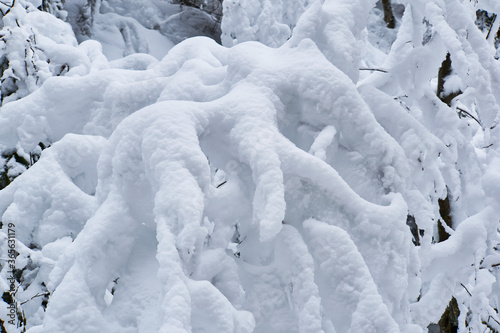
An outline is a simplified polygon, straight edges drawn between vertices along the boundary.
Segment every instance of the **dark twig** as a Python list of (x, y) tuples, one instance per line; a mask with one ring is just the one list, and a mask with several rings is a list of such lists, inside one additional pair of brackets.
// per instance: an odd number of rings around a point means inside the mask
[(473, 119), (482, 127), (482, 126), (479, 120), (471, 114), (465, 110), (459, 107), (457, 107), (457, 110), (461, 111), (458, 113), (462, 113), (468, 116)]
[(489, 29), (487, 34), (486, 39), (488, 39), (492, 29), (497, 16), (497, 14), (493, 14)]
[(377, 71), (385, 73), (388, 73), (388, 71), (383, 69), (373, 68), (361, 68), (358, 70), (365, 71)]
[(460, 283), (461, 285), (466, 291), (469, 295), (470, 296), (472, 297), (471, 293), (470, 293), (463, 283)]
[(44, 293), (38, 293), (30, 298), (30, 299), (24, 301), (20, 303), (22, 305), (37, 297), (46, 296), (50, 295), (50, 292), (46, 292)]
[(10, 5), (2, 1), (0, 1), (0, 3), (10, 8), (12, 8), (14, 6), (15, 2), (15, 0), (10, 4)]

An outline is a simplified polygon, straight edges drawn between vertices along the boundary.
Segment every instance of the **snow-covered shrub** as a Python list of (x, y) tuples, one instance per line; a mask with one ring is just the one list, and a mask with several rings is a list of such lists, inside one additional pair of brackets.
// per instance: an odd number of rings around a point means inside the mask
[(39, 88), (47, 79), (54, 76), (75, 75), (82, 75), (88, 73), (91, 61), (86, 53), (85, 47), (79, 47), (70, 26), (51, 15), (38, 10), (28, 2), (20, 1), (14, 1), (12, 7), (2, 4), (5, 15), (2, 17), (3, 27), (1, 31), (1, 46), (0, 53), (2, 61), (1, 96), (3, 104), (24, 97)]
[[(498, 196), (492, 188), (499, 186), (490, 173), (498, 166), (495, 158), (498, 133), (499, 64), (495, 60), (493, 50), (474, 24), (476, 8), (473, 3), (458, 1), (415, 1), (407, 4), (397, 37), (386, 59), (380, 64), (381, 68), (389, 68), (389, 72), (375, 72), (359, 83), (360, 92), (371, 107), (377, 119), (389, 133), (394, 133), (414, 166), (412, 179), (427, 203), (418, 204), (407, 198), (410, 214), (415, 216), (419, 229), (425, 229), (420, 249), (422, 286), (419, 301), (411, 305), (415, 322), (438, 322), (440, 315), (454, 299), (460, 308), (459, 331), (497, 327), (497, 306), (498, 270), (489, 264), (484, 263), (498, 260), (497, 245)], [(394, 132), (394, 123), (391, 119), (396, 108), (406, 109), (412, 121), (418, 121), (440, 144), (434, 147), (419, 134), (411, 140), (408, 132), (401, 136)], [(474, 263), (454, 266), (452, 256), (470, 251)], [(437, 74), (442, 72), (447, 61), (450, 71), (441, 83)], [(469, 237), (476, 237), (476, 246), (469, 247)], [(429, 304), (437, 305), (436, 299), (441, 300), (439, 307), (430, 310)], [(445, 96), (456, 96), (451, 101), (439, 100)], [(451, 250), (451, 245), (461, 238), (460, 245)], [(452, 236), (440, 244), (432, 244), (447, 238), (446, 232)], [(489, 179), (481, 186), (471, 185), (481, 183), (481, 179)], [(382, 103), (384, 94), (388, 104)], [(436, 159), (441, 165), (436, 170)], [(448, 249), (443, 253), (437, 254), (441, 249)], [(451, 263), (442, 267), (444, 261)], [(426, 215), (416, 216), (427, 211)]]
[[(473, 2), (456, 0), (416, 0), (405, 3), (403, 17), (396, 13), (398, 33), (387, 55), (374, 47), (364, 29), (371, 16), (375, 0), (327, 0), (308, 3), (249, 0), (240, 4), (224, 1), (223, 35), (228, 49), (207, 38), (190, 38), (178, 44), (160, 61), (142, 53), (107, 62), (97, 45), (89, 41), (76, 48), (86, 50), (92, 69), (82, 74), (49, 78), (38, 90), (21, 99), (4, 104), (0, 113), (0, 144), (10, 151), (34, 151), (40, 142), (54, 143), (42, 152), (39, 161), (0, 192), (0, 212), (3, 226), (16, 226), (17, 251), (15, 293), (10, 293), (8, 266), (1, 269), (0, 293), (8, 293), (27, 323), (21, 328), (5, 325), (9, 333), (28, 328), (28, 332), (312, 332), (426, 332), (428, 325), (449, 317), (457, 321), (459, 332), (498, 330), (498, 263), (500, 188), (498, 141), (500, 65), (494, 59), (494, 50), (474, 23), (476, 10)], [(1, 228), (1, 258), (8, 254), (9, 230)], [(439, 80), (444, 94), (462, 91), (447, 104), (438, 95)], [(449, 54), (450, 70), (439, 79), (439, 70)], [(0, 307), (0, 318), (6, 318), (8, 306)], [(367, 63), (381, 67), (359, 72)]]
[[(273, 47), (277, 47), (281, 45), (288, 39), (299, 18), (304, 12), (308, 5), (314, 2), (310, 0), (288, 1), (250, 0), (243, 0), (239, 1), (223, 1), (223, 13), (221, 25), (222, 29), (222, 41), (223, 45), (230, 46), (247, 41), (258, 41), (266, 45)], [(319, 15), (316, 19), (322, 19)]]
[[(256, 43), (225, 49), (208, 40), (194, 39), (180, 44), (160, 63), (143, 72), (107, 70), (96, 72), (94, 81), (84, 77), (53, 79), (32, 95), (4, 107), (3, 120), (14, 112), (28, 117), (34, 110), (25, 106), (36, 100), (43, 101), (35, 112), (49, 118), (45, 126), (24, 129), (31, 134), (18, 139), (28, 151), (35, 136), (38, 140), (59, 141), (64, 132), (95, 134), (103, 123), (96, 118), (109, 117), (109, 142), (104, 146), (97, 169), (100, 181), (96, 191), (98, 208), (44, 282), (51, 294), (44, 323), (51, 332), (87, 327), (106, 328), (134, 326), (142, 330), (173, 332), (190, 327), (252, 333), (255, 319), (259, 327), (283, 331), (303, 330), (316, 331), (332, 321), (340, 327), (358, 327), (379, 326), (379, 331), (397, 331), (397, 325), (383, 301), (385, 297), (397, 309), (406, 306), (405, 290), (378, 293), (375, 286), (385, 279), (406, 285), (409, 267), (406, 263), (387, 275), (387, 268), (406, 261), (413, 249), (406, 224), (407, 207), (399, 195), (390, 195), (381, 200), (387, 207), (367, 202), (356, 194), (326, 162), (331, 163), (329, 147), (351, 147), (370, 165), (389, 173), (398, 184), (407, 170), (402, 151), (377, 122), (348, 78), (327, 61), (313, 43), (305, 41), (295, 47), (273, 50)], [(329, 290), (331, 282), (350, 285), (351, 275), (332, 277), (330, 273), (344, 266), (329, 257), (352, 255), (362, 261), (359, 251), (371, 259), (369, 265), (357, 267), (364, 278), (355, 280), (355, 286), (367, 291), (349, 297), (344, 291)], [(76, 103), (62, 115), (49, 112), (59, 100), (49, 97), (55, 88), (70, 94), (69, 88), (90, 82), (88, 94), (80, 93), (82, 99), (94, 99), (98, 103)], [(320, 246), (310, 254), (306, 244), (328, 244), (332, 226), (311, 219), (301, 235), (303, 221), (310, 216), (313, 209), (315, 217), (346, 230), (337, 242), (347, 242), (344, 254)], [(341, 293), (326, 306), (331, 310), (352, 304), (344, 314), (352, 319), (338, 322), (339, 313), (322, 314), (318, 287), (326, 293)], [(42, 205), (38, 211), (21, 216), (5, 211), (3, 219), (17, 225), (29, 216), (33, 222), (40, 216), (51, 216)], [(17, 185), (44, 169), (42, 162), (52, 160), (44, 152), (40, 161), (16, 180)], [(36, 242), (43, 249), (59, 239), (44, 241), (32, 233), (18, 237), (24, 242)], [(315, 152), (325, 151), (325, 161), (302, 150), (314, 142)], [(142, 97), (130, 92), (151, 85), (153, 94)], [(112, 300), (107, 304), (110, 283), (119, 277)], [(107, 101), (118, 103), (117, 92), (126, 99), (114, 108), (103, 108)], [(382, 235), (369, 225), (382, 227), (390, 224), (392, 232)], [(137, 289), (136, 283), (147, 277), (149, 290)], [(386, 246), (374, 248), (365, 243), (367, 239), (377, 240)], [(225, 262), (223, 270), (213, 271), (213, 260)], [(152, 322), (144, 317), (152, 311), (163, 313)], [(325, 262), (324, 268), (314, 273), (314, 260)], [(316, 285), (314, 274), (324, 275), (324, 285)], [(6, 193), (25, 190), (12, 183)], [(288, 264), (278, 259), (287, 253), (293, 254)], [(354, 206), (364, 211), (363, 215), (351, 216)], [(75, 209), (73, 204), (62, 207), (64, 215)], [(139, 255), (142, 268), (136, 269), (134, 255)], [(119, 82), (113, 79), (119, 73), (129, 78)], [(55, 225), (65, 219), (53, 221), (55, 230), (71, 237)], [(361, 312), (354, 311), (358, 302), (367, 308)], [(152, 105), (126, 117), (146, 103)], [(140, 204), (134, 195), (139, 189), (142, 198)], [(196, 75), (187, 82), (183, 76), (189, 73)], [(81, 114), (80, 120), (67, 117), (71, 114)], [(399, 253), (401, 257), (389, 258), (388, 253)], [(122, 317), (124, 307), (133, 313)], [(321, 132), (323, 139), (315, 141), (314, 136)], [(161, 309), (150, 308), (159, 301)], [(378, 146), (371, 146), (370, 140), (378, 141)], [(127, 112), (120, 105), (130, 105)], [(359, 274), (347, 269), (345, 274)], [(346, 222), (354, 217), (353, 226)], [(308, 207), (313, 201), (318, 208)], [(51, 124), (59, 124), (56, 132)]]
[(184, 9), (179, 13), (171, 16), (164, 22), (160, 23), (160, 32), (164, 35), (170, 38), (173, 42), (178, 43), (187, 38), (198, 36), (203, 36), (210, 37), (220, 43), (220, 38), (221, 34), (220, 25), (213, 17), (202, 10), (189, 7)]
[(213, 2), (201, 3), (194, 7), (184, 6), (172, 3), (168, 0), (159, 1), (143, 0), (109, 0), (105, 1), (95, 0), (75, 0), (66, 2), (64, 9), (68, 12), (67, 21), (71, 24), (78, 40), (96, 39), (102, 43), (105, 52), (108, 57), (115, 59), (134, 53), (149, 53), (160, 59), (174, 44), (192, 36), (207, 36), (220, 41), (220, 18), (221, 12)]
[(67, 16), (67, 12), (64, 10), (65, 0), (42, 0), (42, 2), (39, 8), (41, 10), (52, 14), (58, 18), (65, 20)]
[(172, 0), (172, 3), (177, 4), (184, 6), (192, 7), (200, 9), (209, 14), (218, 22), (220, 22), (222, 15), (222, 11), (223, 5), (222, 7), (223, 0)]
[(99, 8), (97, 1), (95, 0), (87, 1), (89, 0), (82, 0), (78, 1), (72, 0), (74, 1), (69, 1), (65, 4), (64, 9), (68, 12), (67, 20), (71, 25), (76, 36), (79, 40), (83, 40), (93, 36), (93, 25), (96, 12)]
[[(26, 96), (35, 91), (47, 80), (54, 76), (69, 76), (86, 74), (91, 70), (94, 55), (89, 54), (89, 45), (93, 45), (94, 41), (79, 46), (69, 25), (49, 14), (38, 10), (31, 2), (22, 1), (14, 1), (9, 5), (4, 3), (0, 4), (4, 16), (2, 18), (3, 27), (0, 33), (1, 43), (0, 47), (1, 73), (0, 85), (1, 101), (3, 105)], [(8, 184), (37, 160), (43, 147), (51, 143), (46, 141), (42, 141), (27, 152), (15, 144), (0, 145), (0, 168), (2, 172), (1, 189)], [(33, 126), (39, 125), (27, 119), (22, 119)], [(13, 126), (7, 131), (17, 130)], [(7, 128), (13, 125), (7, 124)]]

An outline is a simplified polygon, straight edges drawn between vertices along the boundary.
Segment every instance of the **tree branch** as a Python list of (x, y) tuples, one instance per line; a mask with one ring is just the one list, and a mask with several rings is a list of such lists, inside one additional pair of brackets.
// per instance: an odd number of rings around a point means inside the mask
[(385, 73), (388, 73), (388, 71), (383, 69), (373, 68), (361, 68), (358, 70), (365, 71), (377, 71)]
[(487, 34), (486, 39), (488, 39), (492, 29), (497, 16), (497, 14), (493, 14), (489, 29)]
[(45, 296), (49, 296), (50, 294), (50, 292), (46, 292), (44, 293), (38, 293), (30, 298), (30, 299), (24, 301), (19, 304), (22, 305), (37, 297)]
[(457, 110), (461, 111), (458, 114), (463, 113), (473, 119), (482, 127), (482, 126), (479, 120), (471, 114), (465, 110), (459, 107), (457, 107)]

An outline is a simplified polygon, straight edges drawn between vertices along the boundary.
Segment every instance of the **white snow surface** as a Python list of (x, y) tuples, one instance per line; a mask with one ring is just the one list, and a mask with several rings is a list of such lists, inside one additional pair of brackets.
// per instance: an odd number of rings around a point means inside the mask
[[(0, 110), (0, 149), (28, 156), (40, 149), (39, 143), (51, 144), (32, 167), (9, 170), (20, 175), (0, 192), (0, 257), (8, 257), (8, 225), (15, 225), (17, 258), (14, 265), (28, 276), (17, 283), (16, 305), (28, 322), (20, 327), (8, 323), (8, 306), (0, 306), (0, 315), (8, 332), (72, 332), (261, 333), (426, 332), (428, 324), (437, 323), (453, 296), (460, 306), (459, 332), (480, 331), (500, 320), (498, 313), (499, 279), (498, 230), (500, 199), (499, 117), (500, 65), (494, 59), (494, 50), (474, 24), (475, 6), (464, 0), (416, 0), (404, 2), (405, 12), (399, 19), (391, 49), (378, 48), (365, 24), (381, 22), (375, 0), (273, 1), (266, 0), (224, 1), (222, 46), (204, 36), (152, 49), (142, 44), (147, 29), (135, 32), (137, 19), (145, 26), (168, 18), (151, 11), (126, 17), (119, 11), (98, 14), (95, 25), (112, 30), (94, 35), (105, 44), (90, 39), (78, 44), (69, 25), (51, 15), (15, 5), (22, 20), (20, 27), (6, 15), (3, 23), (21, 36), (32, 28), (42, 53), (34, 58), (42, 80), (34, 83), (26, 75), (27, 88), (6, 99)], [(463, 91), (448, 107), (435, 94), (437, 72), (447, 53), (451, 55), (454, 73), (447, 82), (447, 91)], [(13, 68), (24, 60), (25, 43), (13, 37), (14, 44), (4, 44)], [(130, 29), (132, 45), (113, 45), (119, 23)], [(1, 264), (0, 293), (10, 290), (8, 266)], [(449, 201), (453, 225), (444, 224), (440, 204)], [(380, 64), (383, 70), (360, 74), (360, 66)], [(458, 106), (478, 118), (458, 118)], [(55, 65), (70, 64), (63, 76), (55, 72)], [(438, 223), (450, 237), (439, 243)], [(413, 235), (406, 221), (415, 218), (417, 230)], [(481, 0), (478, 5), (494, 7), (494, 1)], [(433, 37), (423, 42), (430, 23)], [(42, 292), (49, 302), (42, 305)]]

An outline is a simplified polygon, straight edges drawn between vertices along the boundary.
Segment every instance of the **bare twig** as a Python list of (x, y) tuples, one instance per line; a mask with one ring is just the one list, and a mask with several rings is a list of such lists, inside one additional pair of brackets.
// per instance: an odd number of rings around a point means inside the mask
[(493, 14), (489, 29), (487, 34), (486, 39), (488, 39), (492, 29), (495, 21), (497, 17), (497, 14)]
[(493, 317), (494, 316), (489, 315), (488, 320), (488, 322), (490, 318), (494, 320), (496, 323), (500, 325), (500, 322)]
[(373, 68), (361, 68), (358, 70), (365, 71), (377, 71), (385, 73), (388, 73), (388, 71), (383, 69)]
[(223, 182), (216, 186), (216, 188), (218, 188), (227, 183), (227, 181), (223, 181)]
[(471, 293), (470, 293), (463, 283), (460, 283), (461, 285), (466, 291), (469, 295), (470, 296), (472, 297)]
[(465, 110), (459, 107), (457, 107), (457, 110), (461, 111), (458, 113), (463, 113), (473, 119), (482, 127), (482, 126), (479, 120), (471, 114)]
[[(11, 6), (5, 5), (9, 7), (9, 9), (5, 12), (4, 16), (8, 14), (14, 6), (15, 4), (15, 0), (13, 0)], [(17, 18), (16, 21), (17, 23)]]
[(47, 292), (43, 293), (38, 293), (30, 298), (30, 299), (24, 301), (20, 303), (22, 305), (37, 297), (45, 296), (49, 296), (50, 294), (50, 292)]
[(2, 1), (0, 1), (0, 3), (10, 8), (12, 8), (14, 6), (15, 2), (14, 0), (10, 5)]

